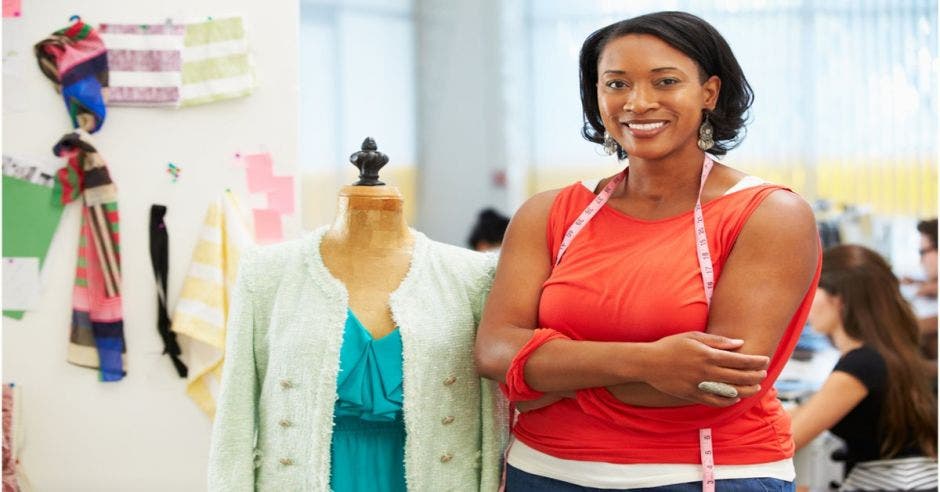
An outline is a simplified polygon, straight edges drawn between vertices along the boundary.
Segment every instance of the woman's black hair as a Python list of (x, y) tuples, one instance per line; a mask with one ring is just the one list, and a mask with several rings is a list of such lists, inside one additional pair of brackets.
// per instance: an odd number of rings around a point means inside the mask
[[(580, 53), (580, 82), (584, 124), (582, 130), (583, 137), (591, 142), (603, 144), (605, 130), (598, 106), (598, 60), (605, 46), (612, 40), (628, 34), (646, 34), (655, 36), (691, 58), (699, 66), (702, 83), (715, 74), (721, 81), (719, 96), (714, 110), (707, 113), (714, 130), (715, 145), (708, 151), (717, 155), (722, 155), (739, 144), (744, 135), (745, 114), (753, 102), (753, 92), (728, 44), (716, 29), (701, 18), (685, 12), (668, 11), (648, 14), (621, 21), (595, 31), (585, 40)], [(617, 150), (620, 160), (628, 157), (625, 152), (618, 144)]]
[(484, 241), (488, 243), (497, 245), (501, 244), (510, 219), (491, 208), (486, 208), (480, 212), (468, 239), (468, 246), (474, 250), (479, 242)]

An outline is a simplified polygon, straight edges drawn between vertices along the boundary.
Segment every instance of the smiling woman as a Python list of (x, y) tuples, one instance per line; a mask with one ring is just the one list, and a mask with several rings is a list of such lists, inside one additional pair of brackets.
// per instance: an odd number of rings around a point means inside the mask
[(523, 205), (509, 225), (493, 286), (476, 340), (477, 369), (485, 376), (505, 383), (505, 391), (521, 412), (513, 430), (515, 439), (508, 452), (506, 483), (508, 491), (613, 489), (714, 490), (716, 480), (723, 490), (792, 490), (794, 447), (787, 418), (771, 386), (790, 355), (808, 313), (819, 268), (819, 247), (814, 219), (808, 204), (790, 191), (727, 167), (716, 159), (737, 144), (753, 94), (723, 37), (704, 20), (683, 12), (660, 12), (622, 21), (594, 32), (585, 40), (580, 57), (584, 137), (629, 161), (627, 169), (592, 186), (580, 183), (536, 195)]
[[(695, 63), (665, 42), (654, 36), (641, 34), (630, 34), (608, 42), (599, 61), (598, 102), (603, 124), (606, 129), (605, 136), (623, 144), (621, 148), (629, 155), (648, 158), (660, 158), (668, 151), (681, 148), (683, 139), (698, 139), (697, 130), (702, 121), (702, 108), (708, 111), (714, 110), (721, 83), (720, 79), (714, 75), (703, 80)], [(647, 58), (630, 57), (630, 53), (646, 52)]]
[[(605, 143), (608, 128), (618, 127), (618, 123), (635, 127), (644, 123), (659, 123), (646, 113), (651, 109), (669, 112), (692, 104), (690, 116), (697, 129), (701, 116), (710, 126), (714, 144), (707, 149), (714, 155), (723, 155), (738, 144), (743, 133), (744, 117), (753, 100), (752, 90), (727, 43), (713, 27), (708, 25), (702, 27), (705, 38), (697, 40), (689, 36), (669, 36), (669, 43), (663, 39), (662, 32), (653, 23), (635, 22), (630, 31), (597, 31), (586, 40), (585, 49), (591, 50), (588, 57), (583, 51), (580, 62), (581, 78), (581, 97), (585, 118), (582, 134), (587, 140), (597, 143)], [(612, 121), (604, 115), (615, 114), (619, 108), (625, 108), (628, 104), (637, 109), (633, 111), (635, 121)], [(619, 156), (622, 160), (628, 155), (624, 140), (614, 138)], [(629, 57), (637, 49), (647, 50), (647, 57)], [(635, 128), (640, 132), (652, 128)], [(668, 124), (668, 119), (660, 122)]]

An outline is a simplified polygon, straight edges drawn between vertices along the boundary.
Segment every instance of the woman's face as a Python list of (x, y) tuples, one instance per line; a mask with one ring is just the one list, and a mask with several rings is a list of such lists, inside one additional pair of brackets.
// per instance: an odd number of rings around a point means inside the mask
[(928, 280), (935, 280), (938, 275), (938, 251), (933, 247), (931, 239), (927, 235), (921, 234), (920, 249), (920, 253), (921, 263)]
[(598, 100), (601, 116), (606, 129), (630, 156), (646, 159), (661, 159), (681, 149), (696, 145), (703, 109), (714, 109), (720, 87), (720, 80), (714, 75), (701, 84), (699, 67), (692, 59), (655, 36), (642, 34), (629, 34), (608, 42), (598, 59)]
[(842, 311), (842, 303), (840, 298), (831, 294), (822, 288), (817, 288), (808, 317), (808, 321), (814, 330), (825, 335), (832, 335), (836, 328), (842, 325), (841, 313)]

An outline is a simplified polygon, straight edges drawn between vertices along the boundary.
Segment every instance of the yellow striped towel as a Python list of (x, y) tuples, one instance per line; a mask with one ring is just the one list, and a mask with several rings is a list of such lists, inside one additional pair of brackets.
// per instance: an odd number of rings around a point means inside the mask
[(250, 231), (239, 212), (236, 196), (227, 190), (220, 198), (210, 205), (172, 318), (172, 330), (201, 343), (190, 343), (187, 353), (191, 376), (187, 386), (187, 393), (210, 418), (214, 416), (216, 396), (221, 377), (225, 343), (225, 331), (230, 294), (236, 280), (238, 261), (241, 253), (253, 243)]

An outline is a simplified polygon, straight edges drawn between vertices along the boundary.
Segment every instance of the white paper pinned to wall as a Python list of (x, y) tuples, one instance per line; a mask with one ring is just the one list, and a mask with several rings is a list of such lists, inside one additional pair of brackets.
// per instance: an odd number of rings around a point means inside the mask
[(32, 310), (38, 306), (40, 293), (40, 268), (39, 257), (4, 257), (2, 261), (3, 288), (2, 297), (2, 306), (4, 310)]

